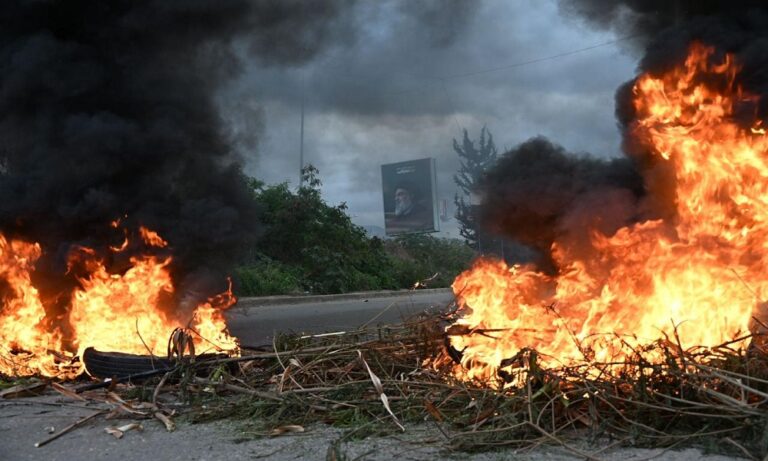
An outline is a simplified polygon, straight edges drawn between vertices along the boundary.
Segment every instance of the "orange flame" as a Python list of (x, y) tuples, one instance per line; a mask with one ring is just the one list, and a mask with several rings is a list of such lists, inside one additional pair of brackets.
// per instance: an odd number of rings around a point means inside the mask
[(40, 245), (15, 240), (9, 241), (0, 233), (0, 285), (4, 285), (0, 290), (3, 300), (3, 308), (0, 314), (0, 371), (12, 375), (27, 375), (37, 373), (49, 376), (57, 375), (59, 371), (54, 359), (47, 350), (61, 350), (61, 333), (56, 329), (50, 329), (46, 317), (46, 313), (38, 294), (31, 281), (31, 274), (35, 262), (41, 255)]
[(166, 247), (168, 244), (157, 232), (150, 230), (142, 226), (138, 229), (143, 240), (147, 245), (162, 248)]
[[(67, 365), (65, 359), (82, 355), (85, 348), (90, 347), (105, 351), (118, 351), (127, 353), (164, 355), (169, 337), (176, 327), (187, 327), (194, 332), (195, 351), (221, 350), (237, 351), (237, 340), (228, 334), (223, 311), (237, 301), (230, 289), (200, 305), (186, 318), (178, 317), (173, 305), (174, 286), (170, 273), (171, 257), (135, 256), (130, 259), (131, 266), (122, 273), (111, 273), (93, 249), (81, 247), (72, 252), (69, 259), (70, 273), (76, 267), (86, 274), (76, 276), (79, 287), (73, 291), (69, 307), (63, 320), (66, 328), (59, 328), (59, 319), (49, 317), (31, 280), (34, 264), (41, 254), (40, 245), (8, 240), (0, 234), (0, 294), (3, 300), (0, 315), (0, 373), (17, 376), (34, 374), (71, 378), (83, 372), (82, 364)], [(167, 243), (155, 232), (142, 228), (140, 232), (148, 245), (163, 246)]]
[[(720, 63), (712, 64), (714, 49), (694, 44), (684, 64), (661, 76), (641, 75), (633, 86), (637, 121), (631, 134), (650, 148), (662, 166), (674, 172), (674, 219), (650, 220), (619, 229), (613, 236), (592, 230), (589, 252), (577, 251), (560, 241), (553, 243), (553, 258), (560, 272), (551, 277), (529, 266), (508, 267), (501, 261), (480, 260), (452, 284), (461, 308), (456, 325), (471, 333), (452, 337), (452, 346), (462, 353), (462, 366), (455, 369), (460, 377), (494, 381), (500, 368), (511, 371), (504, 361), (525, 348), (537, 349), (542, 366), (604, 363), (626, 359), (637, 346), (666, 338), (686, 349), (695, 346), (711, 347), (735, 339), (734, 347), (745, 346), (742, 336), (749, 333), (753, 311), (768, 292), (768, 167), (768, 141), (758, 124), (747, 130), (733, 121), (734, 103), (756, 100), (733, 85), (738, 69), (729, 55)], [(651, 196), (662, 194), (648, 177), (645, 182)], [(713, 80), (726, 90), (712, 89)]]
[[(212, 345), (224, 350), (233, 350), (238, 349), (239, 345), (236, 339), (228, 334), (226, 328), (226, 321), (223, 314), (224, 310), (230, 307), (237, 301), (232, 291), (232, 286), (230, 280), (228, 290), (211, 298), (206, 302), (198, 306), (194, 312), (193, 319), (193, 329), (199, 338), (207, 343), (205, 349), (210, 349)], [(198, 351), (201, 347), (196, 341), (196, 346)]]
[[(110, 246), (109, 248), (112, 252), (117, 253), (119, 253), (127, 249), (130, 243), (127, 230), (124, 230), (124, 238), (122, 243), (118, 246)], [(112, 227), (116, 227), (116, 224), (115, 226)]]

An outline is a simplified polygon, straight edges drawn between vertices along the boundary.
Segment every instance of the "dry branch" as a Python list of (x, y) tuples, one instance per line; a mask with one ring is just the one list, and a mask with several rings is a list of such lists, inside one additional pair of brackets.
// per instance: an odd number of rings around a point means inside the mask
[(72, 424), (66, 427), (60, 431), (54, 434), (50, 437), (33, 445), (37, 448), (41, 447), (60, 437), (82, 425), (88, 421), (102, 414), (106, 413), (106, 410), (102, 410), (83, 418)]
[[(768, 425), (768, 358), (758, 349), (734, 350), (734, 341), (710, 348), (683, 348), (676, 332), (657, 343), (631, 349), (635, 352), (628, 359), (603, 363), (577, 363), (555, 368), (541, 368), (536, 350), (524, 350), (505, 361), (507, 377), (500, 375), (497, 382), (464, 382), (453, 377), (451, 370), (458, 365), (447, 356), (445, 322), (437, 314), (399, 325), (325, 335), (276, 337), (271, 352), (246, 353), (242, 356), (184, 365), (178, 375), (189, 376), (177, 386), (167, 386), (187, 393), (229, 395), (235, 397), (206, 402), (206, 409), (192, 418), (207, 419), (239, 415), (257, 426), (255, 434), (283, 433), (286, 427), (306, 427), (314, 423), (326, 423), (347, 429), (351, 438), (374, 434), (395, 434), (412, 423), (434, 422), (440, 434), (434, 442), (453, 450), (484, 450), (502, 446), (524, 448), (552, 442), (583, 458), (592, 459), (600, 453), (584, 449), (584, 440), (626, 444), (665, 448), (698, 443), (735, 450), (749, 457), (763, 460), (767, 447), (762, 439)], [(165, 383), (152, 385), (156, 395)], [(645, 357), (662, 357), (653, 362)], [(450, 334), (462, 333), (454, 328)]]

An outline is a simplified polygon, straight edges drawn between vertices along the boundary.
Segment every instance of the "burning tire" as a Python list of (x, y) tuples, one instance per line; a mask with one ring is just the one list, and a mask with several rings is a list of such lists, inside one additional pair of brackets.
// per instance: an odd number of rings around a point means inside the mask
[(162, 357), (155, 357), (144, 355), (138, 355), (114, 352), (104, 352), (98, 351), (92, 348), (87, 348), (83, 354), (83, 360), (86, 370), (89, 375), (100, 378), (122, 378), (141, 373), (164, 370), (173, 368), (176, 364), (175, 360)]
[[(174, 358), (130, 354), (115, 352), (102, 352), (90, 347), (84, 351), (82, 359), (88, 374), (98, 378), (115, 378), (120, 379), (134, 376), (138, 379), (145, 379), (150, 376), (154, 376), (154, 372), (160, 374), (175, 368), (178, 364), (178, 360)], [(203, 371), (210, 370), (212, 364), (205, 364), (206, 360), (226, 358), (227, 354), (205, 353), (195, 357), (196, 368)], [(229, 364), (230, 368), (236, 364)]]

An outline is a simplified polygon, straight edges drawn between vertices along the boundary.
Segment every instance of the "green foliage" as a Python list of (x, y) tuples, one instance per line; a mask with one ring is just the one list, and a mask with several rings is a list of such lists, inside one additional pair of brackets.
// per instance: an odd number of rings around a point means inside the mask
[[(303, 291), (318, 293), (334, 293), (363, 290), (373, 290), (396, 288), (395, 279), (391, 276), (390, 265), (380, 240), (368, 239), (363, 229), (353, 224), (346, 213), (347, 207), (345, 203), (335, 206), (328, 205), (322, 198), (320, 190), (321, 184), (315, 167), (309, 165), (303, 170), (302, 185), (294, 194), (285, 183), (267, 187), (256, 179), (251, 183), (254, 188), (254, 199), (263, 207), (262, 220), (268, 229), (259, 238), (257, 246), (270, 263), (258, 270), (252, 267), (247, 270), (240, 270), (242, 277), (241, 292), (248, 294), (262, 294), (266, 289), (270, 294), (286, 289), (293, 289), (297, 286)], [(258, 285), (253, 278), (266, 277), (275, 282), (266, 287)]]
[(474, 254), (459, 241), (439, 239), (426, 235), (409, 235), (385, 242), (378, 238), (368, 238), (364, 230), (350, 221), (345, 202), (335, 206), (328, 205), (321, 196), (321, 182), (316, 168), (310, 165), (303, 170), (302, 184), (294, 193), (286, 183), (268, 186), (257, 180), (251, 180), (254, 197), (262, 211), (262, 219), (266, 229), (258, 238), (257, 249), (246, 264), (235, 270), (237, 291), (241, 295), (251, 296), (307, 292), (323, 294), (373, 290), (410, 288), (418, 281), (439, 273), (430, 283), (429, 287), (447, 287), (460, 271), (467, 267)]
[(260, 296), (284, 294), (297, 294), (303, 292), (300, 281), (300, 276), (294, 268), (273, 260), (267, 259), (253, 264), (240, 267), (235, 270), (235, 276), (240, 292), (253, 296)]
[(414, 281), (437, 275), (434, 279), (428, 282), (428, 287), (448, 287), (459, 273), (467, 269), (472, 259), (476, 256), (475, 252), (458, 239), (440, 239), (424, 234), (412, 234), (399, 237), (390, 247), (396, 245), (400, 247), (401, 251), (391, 250), (393, 254), (406, 255), (398, 258), (399, 275), (408, 277), (399, 281), (405, 285), (409, 279), (411, 286)]

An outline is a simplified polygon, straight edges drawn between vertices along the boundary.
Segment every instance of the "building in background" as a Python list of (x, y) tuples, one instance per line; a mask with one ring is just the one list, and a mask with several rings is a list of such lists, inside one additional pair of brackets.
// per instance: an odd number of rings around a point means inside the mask
[(437, 207), (436, 174), (435, 159), (426, 158), (403, 162), (381, 165), (383, 197), (386, 236), (399, 235), (411, 233), (426, 233), (439, 231)]

